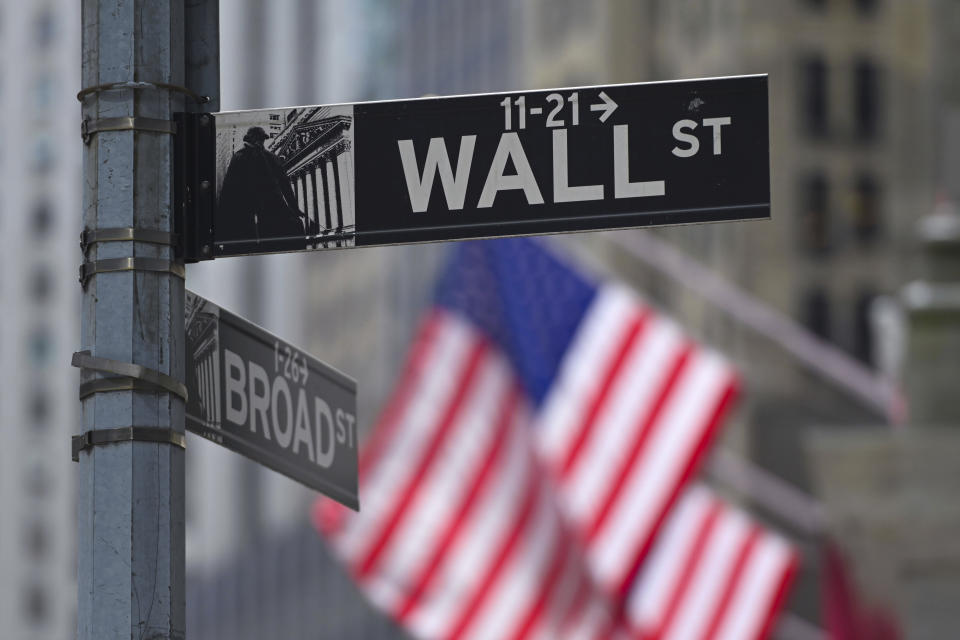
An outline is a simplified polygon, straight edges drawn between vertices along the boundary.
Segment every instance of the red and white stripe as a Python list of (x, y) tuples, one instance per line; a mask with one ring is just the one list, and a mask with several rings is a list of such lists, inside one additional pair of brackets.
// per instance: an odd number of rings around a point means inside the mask
[(736, 374), (717, 354), (686, 339), (675, 324), (645, 307), (627, 288), (612, 286), (601, 289), (587, 314), (545, 402), (536, 430), (540, 455), (554, 471), (564, 511), (586, 543), (590, 566), (598, 581), (613, 593), (624, 594), (663, 520), (701, 458), (737, 390)]
[(599, 638), (611, 627), (612, 603), (595, 587), (578, 540), (563, 520), (550, 475), (543, 473), (532, 440), (530, 409), (507, 362), (478, 332), (456, 316), (438, 310), (426, 321), (397, 390), (361, 460), (362, 513), (351, 515), (330, 506), (335, 515), (321, 522), (333, 544), (369, 597), (417, 636), (425, 638)]
[(704, 487), (695, 486), (688, 489), (671, 513), (650, 553), (627, 602), (627, 619), (641, 638), (698, 640), (729, 639), (749, 640), (765, 637), (796, 570), (798, 556), (783, 539), (754, 523), (743, 513), (725, 504)]

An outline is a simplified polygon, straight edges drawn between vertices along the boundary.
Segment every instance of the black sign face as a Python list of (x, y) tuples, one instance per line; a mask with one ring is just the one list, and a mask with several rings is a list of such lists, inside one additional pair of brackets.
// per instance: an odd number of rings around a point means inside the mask
[(186, 423), (188, 430), (246, 456), (312, 488), (354, 509), (359, 509), (357, 488), (358, 454), (356, 419), (356, 384), (353, 380), (252, 324), (188, 291), (186, 295), (187, 379), (188, 393)]
[(216, 113), (215, 211), (212, 217), (212, 247), (201, 257), (329, 248), (763, 218), (770, 217), (768, 106), (766, 75), (728, 78), (262, 110)]

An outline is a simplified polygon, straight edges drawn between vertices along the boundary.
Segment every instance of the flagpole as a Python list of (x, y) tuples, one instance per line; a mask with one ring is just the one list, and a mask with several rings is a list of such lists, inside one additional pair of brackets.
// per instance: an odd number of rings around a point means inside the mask
[(718, 449), (710, 458), (707, 468), (711, 476), (724, 485), (739, 492), (770, 512), (780, 517), (798, 530), (809, 536), (817, 536), (825, 532), (827, 521), (826, 508), (820, 501), (748, 460), (724, 449)]
[(648, 266), (683, 284), (740, 323), (772, 341), (791, 355), (801, 364), (850, 395), (894, 425), (902, 425), (906, 418), (903, 392), (889, 380), (884, 378), (782, 314), (656, 236), (644, 231), (626, 233), (607, 233), (605, 238)]

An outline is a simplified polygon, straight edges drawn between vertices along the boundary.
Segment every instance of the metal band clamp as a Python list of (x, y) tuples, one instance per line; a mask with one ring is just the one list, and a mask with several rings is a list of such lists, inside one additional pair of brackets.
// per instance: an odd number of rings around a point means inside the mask
[(72, 458), (73, 462), (79, 462), (79, 453), (84, 450), (96, 446), (114, 443), (132, 441), (166, 443), (185, 449), (186, 445), (185, 435), (172, 429), (140, 426), (131, 426), (108, 429), (96, 429), (72, 436)]
[(155, 230), (140, 229), (129, 227), (119, 228), (85, 229), (81, 232), (80, 244), (82, 250), (85, 254), (91, 244), (110, 242), (130, 241), (168, 246), (174, 246), (177, 239), (176, 234)]
[(153, 118), (124, 116), (120, 117), (104, 118), (92, 120), (84, 119), (81, 124), (81, 135), (85, 144), (89, 144), (94, 134), (106, 131), (126, 131), (130, 130), (172, 134), (176, 134), (176, 123), (172, 121)]
[(105, 83), (88, 87), (81, 90), (77, 95), (77, 99), (82, 102), (86, 96), (103, 91), (130, 89), (134, 90), (153, 89), (163, 89), (181, 93), (191, 98), (201, 105), (211, 101), (211, 97), (200, 95), (185, 87), (168, 83), (158, 82), (128, 81), (119, 82)]
[(79, 277), (81, 285), (85, 287), (90, 277), (98, 273), (128, 271), (148, 271), (169, 273), (185, 280), (185, 268), (181, 263), (159, 258), (137, 257), (123, 257), (89, 261), (82, 264), (79, 269)]
[(164, 373), (139, 365), (105, 358), (95, 357), (87, 350), (73, 353), (72, 366), (90, 370), (116, 374), (121, 377), (102, 378), (82, 383), (80, 387), (80, 396), (81, 400), (95, 393), (110, 391), (130, 390), (154, 392), (169, 392), (186, 401), (188, 397), (187, 387), (180, 381)]

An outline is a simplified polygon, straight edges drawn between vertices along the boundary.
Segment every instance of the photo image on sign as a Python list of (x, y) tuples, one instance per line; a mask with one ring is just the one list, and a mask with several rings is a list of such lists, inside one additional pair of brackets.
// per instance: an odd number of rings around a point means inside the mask
[(217, 202), (213, 238), (223, 254), (240, 254), (354, 246), (355, 237), (353, 137), (353, 105), (272, 109), (218, 114), (216, 122)]
[(186, 292), (185, 301), (187, 356), (187, 387), (199, 391), (190, 394), (186, 408), (187, 419), (200, 427), (217, 431), (221, 429), (220, 404), (220, 368), (218, 347), (219, 339), (219, 308), (205, 299), (190, 292)]

